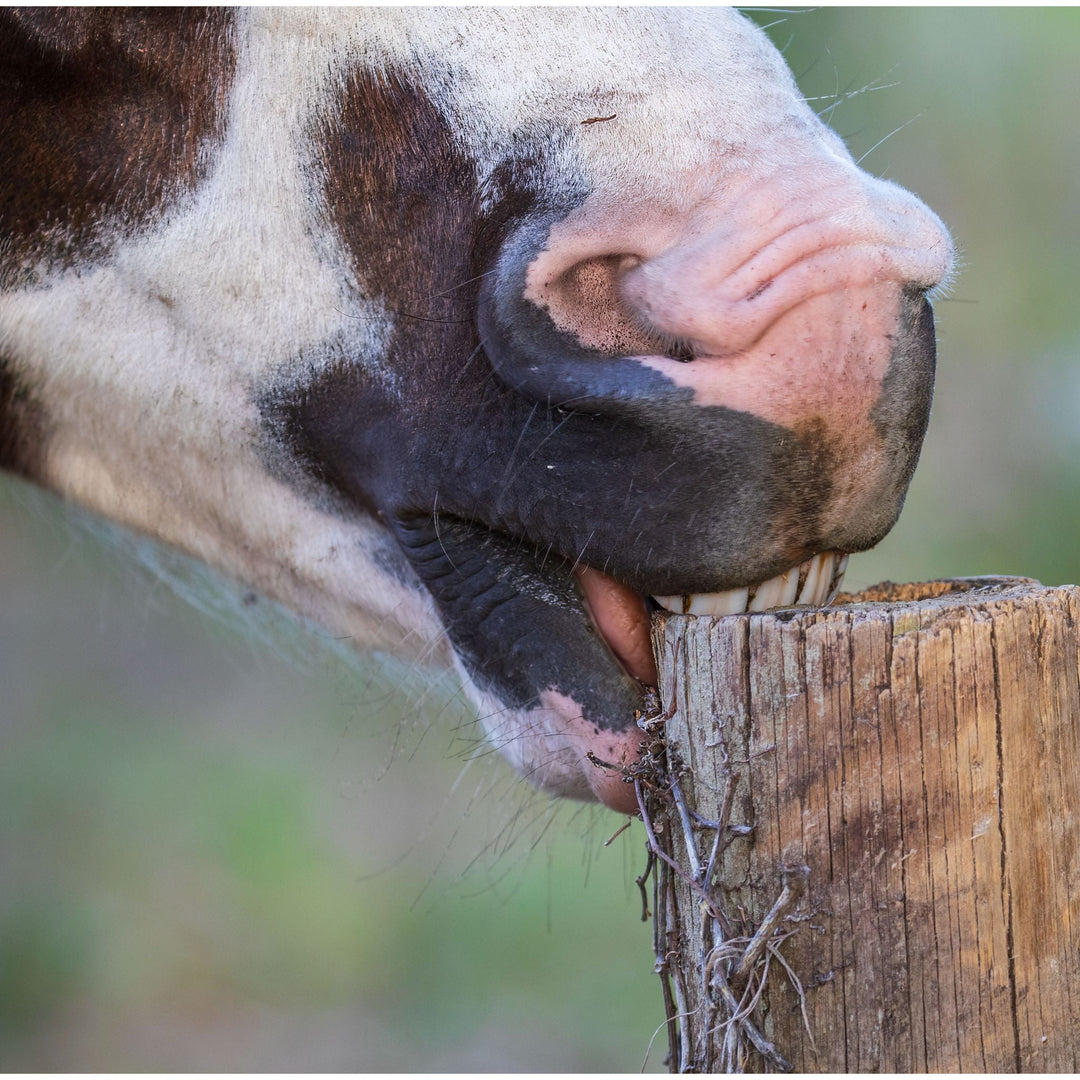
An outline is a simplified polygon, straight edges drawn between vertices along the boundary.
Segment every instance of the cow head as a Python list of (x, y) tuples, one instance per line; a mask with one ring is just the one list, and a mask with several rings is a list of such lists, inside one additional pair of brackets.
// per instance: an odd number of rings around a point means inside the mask
[(760, 31), (732, 11), (568, 9), (248, 11), (215, 38), (221, 56), (207, 74), (216, 107), (181, 110), (185, 175), (126, 218), (99, 199), (93, 229), (63, 232), (63, 249), (25, 248), (1, 310), (9, 416), (45, 434), (33, 471), (44, 483), (188, 549), (339, 631), (383, 646), (443, 632), (490, 735), (518, 769), (549, 790), (629, 808), (633, 792), (585, 756), (627, 762), (639, 751), (634, 709), (655, 673), (647, 639), (651, 604), (716, 613), (826, 598), (845, 554), (877, 544), (898, 516), (929, 418), (935, 343), (927, 293), (950, 271), (951, 243), (939, 220), (905, 190), (859, 171), (840, 141), (804, 104), (782, 59)]

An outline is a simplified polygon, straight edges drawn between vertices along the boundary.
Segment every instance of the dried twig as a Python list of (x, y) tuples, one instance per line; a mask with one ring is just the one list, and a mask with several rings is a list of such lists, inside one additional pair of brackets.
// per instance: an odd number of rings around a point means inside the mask
[(702, 888), (700, 884), (689, 876), (659, 844), (646, 803), (640, 777), (635, 779), (634, 784), (640, 812), (646, 832), (649, 849), (654, 855), (668, 865), (674, 873), (688, 885), (712, 909), (712, 897)]
[(640, 890), (642, 902), (642, 921), (648, 921), (650, 914), (647, 892), (645, 886), (647, 881), (655, 866), (655, 855), (649, 849), (646, 867), (642, 874), (634, 880)]
[[(654, 874), (656, 971), (661, 977), (669, 1040), (669, 1067), (675, 1072), (698, 1071), (702, 1066), (691, 1043), (691, 1025), (681, 1022), (698, 1010), (689, 1010), (683, 970), (680, 965), (675, 884), (679, 880), (701, 900), (702, 930), (712, 940), (703, 971), (704, 997), (697, 995), (702, 1004), (712, 1001), (705, 1033), (708, 1037), (723, 1028), (720, 1062), (730, 1071), (744, 1072), (748, 1054), (756, 1051), (773, 1070), (792, 1071), (792, 1066), (762, 1032), (753, 1018), (767, 982), (772, 958), (779, 960), (803, 1003), (802, 987), (777, 948), (793, 931), (784, 929), (787, 919), (803, 893), (809, 869), (802, 867), (782, 867), (782, 890), (760, 927), (747, 926), (746, 912), (739, 913), (744, 933), (733, 934), (734, 919), (725, 909), (723, 888), (715, 881), (720, 858), (736, 836), (750, 834), (752, 825), (733, 825), (730, 819), (741, 775), (727, 767), (730, 758), (721, 738), (719, 745), (726, 776), (717, 822), (705, 820), (688, 806), (678, 775), (680, 765), (669, 760), (663, 733), (668, 716), (653, 697), (636, 721), (647, 738), (640, 763), (623, 771), (624, 778), (632, 781), (647, 839), (648, 865), (638, 881), (647, 910), (644, 884), (651, 870)], [(672, 827), (679, 822), (689, 872), (674, 859)], [(709, 858), (703, 865), (697, 833), (712, 829)], [(594, 764), (611, 767), (597, 759)]]
[(810, 870), (807, 866), (782, 867), (782, 889), (781, 893), (751, 939), (737, 965), (733, 974), (733, 981), (739, 983), (747, 977), (765, 949), (770, 939), (802, 895)]
[(702, 880), (703, 870), (698, 853), (689, 814), (677, 778), (673, 776), (670, 781), (670, 791), (682, 825), (684, 834), (684, 843), (694, 880), (699, 882)]
[(760, 1054), (781, 1072), (793, 1072), (793, 1067), (760, 1032), (748, 1016), (741, 1015), (740, 1005), (730, 985), (725, 978), (719, 965), (712, 972), (712, 983), (718, 990), (722, 1000), (729, 1010), (732, 1021), (740, 1026)]

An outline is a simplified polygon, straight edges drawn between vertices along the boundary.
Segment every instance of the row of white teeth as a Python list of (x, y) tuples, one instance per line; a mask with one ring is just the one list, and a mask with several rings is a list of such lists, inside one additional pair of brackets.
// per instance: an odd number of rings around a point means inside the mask
[(678, 614), (722, 616), (800, 605), (819, 607), (831, 603), (838, 591), (848, 562), (848, 555), (837, 551), (820, 553), (782, 574), (757, 585), (721, 592), (652, 597), (661, 607)]

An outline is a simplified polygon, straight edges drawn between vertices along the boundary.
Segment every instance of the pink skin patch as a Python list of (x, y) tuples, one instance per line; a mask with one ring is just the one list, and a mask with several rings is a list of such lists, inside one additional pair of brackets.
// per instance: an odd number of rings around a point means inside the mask
[[(571, 749), (580, 766), (585, 782), (597, 800), (618, 813), (631, 814), (638, 810), (634, 786), (623, 778), (620, 769), (640, 759), (641, 745), (645, 737), (630, 717), (630, 727), (620, 732), (601, 729), (584, 719), (578, 706), (570, 697), (549, 689), (540, 695), (543, 709), (559, 717), (559, 737)], [(617, 767), (607, 768), (595, 764), (587, 757), (590, 752), (601, 761)]]
[[(723, 318), (712, 325), (698, 319), (694, 361), (688, 364), (663, 356), (641, 356), (636, 359), (680, 385), (693, 389), (695, 403), (737, 409), (790, 428), (806, 417), (819, 416), (833, 421), (832, 426), (848, 431), (870, 412), (880, 393), (881, 383), (890, 363), (902, 292), (894, 283), (888, 283), (846, 287), (803, 299), (773, 319), (771, 310), (764, 315), (765, 329), (750, 345), (735, 351), (728, 350)], [(720, 305), (703, 296), (701, 303), (715, 311)], [(743, 305), (752, 306), (756, 301), (748, 298)], [(780, 292), (785, 283), (774, 286)]]
[[(586, 719), (579, 704), (571, 697), (553, 688), (541, 691), (537, 705), (524, 709), (508, 709), (497, 699), (476, 690), (477, 699), (482, 703), (481, 718), (491, 744), (511, 763), (517, 773), (539, 788), (562, 797), (585, 800), (597, 800), (619, 813), (633, 813), (637, 807), (633, 784), (624, 779), (624, 768), (638, 761), (645, 738), (632, 714), (618, 718), (624, 725), (622, 730), (605, 729)], [(595, 764), (590, 754), (603, 764)]]
[[(850, 162), (814, 150), (795, 166), (780, 171), (753, 170), (728, 178), (693, 173), (685, 178), (685, 201), (677, 210), (646, 200), (620, 202), (597, 193), (551, 229), (547, 248), (532, 261), (526, 276), (526, 296), (549, 313), (558, 328), (572, 333), (586, 346), (614, 355), (641, 357), (681, 385), (693, 387), (698, 402), (741, 409), (782, 424), (829, 412), (849, 418), (851, 409), (870, 409), (889, 359), (902, 286), (930, 287), (940, 282), (952, 266), (952, 242), (939, 220), (913, 194), (862, 173)], [(696, 362), (688, 366), (663, 356), (669, 341), (691, 349)]]

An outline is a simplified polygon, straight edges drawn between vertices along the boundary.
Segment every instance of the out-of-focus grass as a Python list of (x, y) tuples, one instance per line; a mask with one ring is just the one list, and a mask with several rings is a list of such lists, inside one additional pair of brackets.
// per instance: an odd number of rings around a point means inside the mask
[(247, 629), (208, 621), (121, 561), (111, 547), (75, 530), (55, 503), (9, 482), (0, 489), (0, 593), (6, 601), (0, 628), (0, 806), (0, 1067), (7, 1069), (333, 1069), (342, 1070), (637, 1069), (661, 1013), (633, 876), (643, 868), (639, 838), (600, 848), (619, 820), (598, 810), (558, 806), (514, 782), (501, 762), (487, 757), (463, 769), (462, 757), (474, 751), (472, 723), (449, 692), (428, 693), (425, 705), (333, 654), (297, 660), (260, 645)]
[[(619, 821), (607, 812), (553, 807), (518, 787), (495, 758), (462, 767), (477, 734), (448, 682), (421, 700), (367, 669), (287, 638), (280, 653), (261, 644), (252, 628), (206, 618), (124, 563), (114, 546), (74, 532), (54, 504), (0, 479), (0, 1069), (183, 1069), (636, 1070), (662, 1011), (633, 877), (642, 868), (640, 829), (600, 847)], [(1051, 583), (1080, 580), (1080, 311), (1080, 215), (1075, 210), (1080, 144), (1073, 115), (1080, 85), (1080, 15), (1075, 10), (838, 9), (791, 15), (772, 30), (818, 109), (840, 88), (898, 82), (842, 102), (830, 116), (868, 168), (914, 188), (944, 217), (961, 244), (963, 272), (938, 305), (940, 369), (932, 427), (902, 521), (877, 551), (853, 559), (848, 583), (987, 572), (1027, 573)]]

